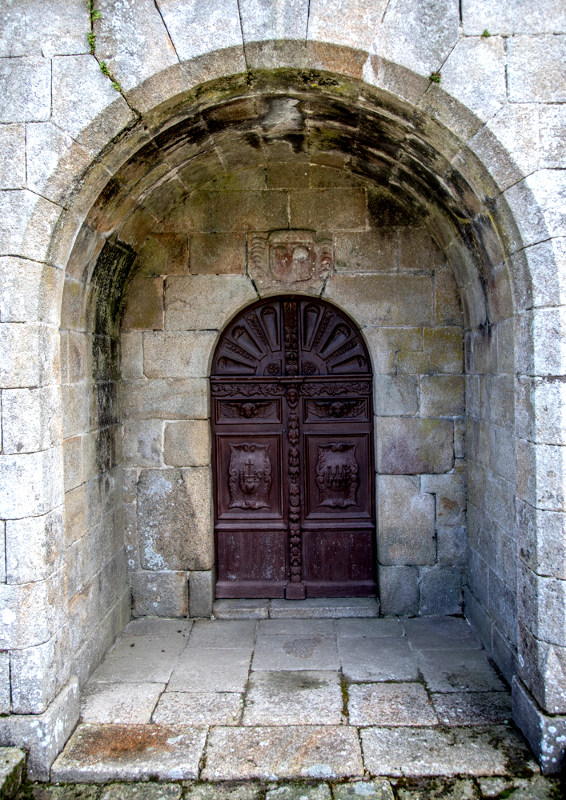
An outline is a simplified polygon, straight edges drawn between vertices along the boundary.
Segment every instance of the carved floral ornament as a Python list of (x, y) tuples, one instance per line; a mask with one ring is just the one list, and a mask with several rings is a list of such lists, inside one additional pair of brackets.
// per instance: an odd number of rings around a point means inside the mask
[(324, 281), (333, 268), (333, 250), (331, 237), (317, 236), (313, 231), (301, 230), (280, 230), (251, 236), (249, 272), (259, 287), (266, 289), (285, 286), (286, 287), (305, 288), (310, 285)]

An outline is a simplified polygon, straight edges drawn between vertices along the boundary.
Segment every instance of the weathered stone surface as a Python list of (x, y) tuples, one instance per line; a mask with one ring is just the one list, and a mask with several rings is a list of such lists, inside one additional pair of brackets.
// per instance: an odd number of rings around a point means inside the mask
[(435, 692), (490, 691), (504, 691), (504, 686), (493, 669), (488, 665), (483, 651), (472, 649), (463, 651), (435, 649), (420, 652), (418, 657), (419, 667), (429, 688)]
[(526, 757), (526, 751), (520, 739), (512, 730), (500, 726), (486, 729), (454, 729), (450, 731), (408, 728), (368, 728), (361, 733), (365, 767), (373, 774), (384, 772), (389, 775), (422, 776), (429, 775), (506, 775), (509, 756)]
[(462, 37), (442, 67), (442, 87), (482, 119), (487, 119), (495, 114), (506, 101), (505, 46), (505, 40), (500, 37), (492, 36), (488, 38)]
[(550, 105), (545, 107), (541, 107), (539, 112), (540, 118), (540, 168), (564, 168), (566, 165), (566, 158), (564, 154), (564, 131), (566, 127), (566, 107), (563, 105)]
[(504, 0), (464, 0), (462, 7), (462, 16), (464, 32), (470, 35), (481, 35), (486, 28), (491, 34), (502, 34), (562, 32), (566, 29), (566, 14), (563, 6), (559, 0), (552, 0), (539, 6), (532, 6), (524, 2), (509, 3)]
[(196, 418), (203, 419), (208, 417), (208, 387), (206, 379), (191, 378), (189, 379), (145, 380), (125, 382), (123, 388), (123, 405), (125, 416), (136, 419), (191, 419)]
[(5, 579), (8, 583), (21, 584), (45, 579), (62, 565), (63, 559), (61, 544), (64, 529), (62, 507), (42, 516), (7, 521), (5, 533), (6, 572)]
[(211, 331), (189, 331), (187, 332), (169, 332), (165, 333), (155, 332), (145, 332), (144, 337), (144, 372), (147, 378), (179, 378), (208, 377), (213, 348), (216, 342), (216, 333)]
[(420, 412), (423, 417), (458, 416), (464, 414), (464, 376), (440, 375), (426, 375), (420, 379)]
[[(60, 207), (50, 201), (27, 190), (12, 190), (0, 192), (0, 213), (1, 255), (18, 256), (36, 261), (48, 261), (48, 251), (52, 228), (55, 226), (60, 213)], [(34, 287), (34, 297), (38, 289)]]
[(338, 233), (335, 237), (335, 269), (340, 272), (387, 272), (398, 269), (398, 238), (391, 231), (373, 230), (350, 233)]
[(467, 692), (463, 693), (433, 694), (432, 700), (441, 723), (452, 726), (501, 724), (510, 722), (512, 716), (510, 696), (505, 692)]
[(3, 746), (0, 750), (0, 783), (3, 800), (11, 800), (18, 795), (25, 780), (26, 758), (26, 754), (23, 750), (14, 747), (10, 748)]
[(222, 620), (253, 619), (263, 620), (269, 618), (269, 600), (265, 599), (244, 599), (242, 600), (216, 600), (213, 605), (212, 614), (214, 618)]
[(352, 648), (349, 640), (339, 639), (338, 644), (343, 672), (347, 680), (359, 682), (390, 681), (414, 681), (418, 679), (419, 675), (416, 659), (404, 640), (385, 637), (359, 640), (356, 644), (356, 649)]
[(282, 635), (311, 635), (334, 636), (335, 624), (332, 620), (318, 619), (271, 619), (268, 621), (261, 621), (257, 627), (257, 633), (261, 634)]
[(188, 613), (188, 597), (187, 576), (186, 572), (176, 572), (172, 571), (162, 572), (134, 572), (131, 576), (131, 580), (133, 600), (133, 612), (135, 616), (153, 615), (167, 617), (185, 617)]
[(187, 648), (178, 662), (168, 686), (168, 691), (179, 692), (222, 692), (239, 693), (243, 692), (248, 679), (249, 668), (252, 652), (251, 647), (232, 647), (227, 648), (201, 647), (195, 649)]
[(305, 784), (298, 782), (272, 786), (267, 789), (266, 796), (266, 800), (330, 800), (331, 795), (330, 788), (327, 783), (319, 783), (312, 785)]
[(171, 330), (217, 330), (223, 328), (226, 323), (240, 308), (258, 298), (248, 277), (232, 275), (191, 275), (174, 277), (168, 279), (165, 298), (166, 306), (166, 329)]
[(217, 782), (209, 783), (200, 781), (197, 783), (189, 784), (185, 789), (184, 795), (191, 800), (261, 800), (263, 797), (263, 786), (258, 782), (253, 781), (239, 782), (225, 782), (221, 783)]
[(307, 31), (307, 21), (309, 10), (307, 0), (286, 0), (276, 7), (257, 0), (244, 0), (240, 5), (240, 11), (244, 42), (262, 41), (272, 39), (305, 39)]
[(438, 720), (424, 687), (420, 684), (410, 683), (377, 683), (379, 684), (353, 685), (348, 688), (348, 698), (349, 722), (353, 725), (367, 726), (371, 725), (398, 726), (417, 726), (436, 725)]
[(320, 633), (313, 633), (300, 635), (283, 635), (259, 634), (254, 654), (253, 665), (253, 670), (314, 670), (337, 669), (338, 665), (338, 656), (335, 640)]
[(123, 454), (130, 464), (138, 467), (161, 466), (163, 456), (163, 422), (159, 420), (138, 420), (127, 422), (124, 427), (123, 444)]
[(10, 675), (10, 653), (6, 651), (0, 654), (0, 714), (9, 714), (11, 710), (11, 698)]
[[(55, 57), (52, 62), (53, 80), (53, 121), (91, 151), (97, 151), (114, 135), (126, 125), (133, 120), (133, 115), (124, 100), (112, 86), (111, 81), (102, 73), (96, 60), (90, 55)], [(112, 103), (112, 111), (105, 115), (103, 122), (93, 130), (87, 130), (90, 123)]]
[(123, 784), (116, 783), (103, 787), (99, 800), (179, 800), (182, 792), (181, 786), (177, 784), (155, 783), (145, 783)]
[(423, 650), (481, 650), (481, 644), (467, 620), (463, 618), (444, 616), (431, 616), (424, 619), (404, 619), (402, 624), (411, 645), (414, 649)]
[(398, 351), (416, 350), (420, 351), (422, 347), (422, 329), (414, 327), (400, 327), (366, 328), (362, 330), (371, 355), (373, 363), (373, 370), (375, 374), (397, 374), (396, 364)]
[(27, 775), (30, 779), (46, 781), (50, 776), (50, 766), (74, 728), (79, 717), (79, 692), (77, 680), (73, 679), (59, 694), (44, 713), (40, 715), (16, 715), (0, 718), (0, 739), (9, 745), (17, 741), (30, 752), (27, 766)]
[(155, 683), (147, 683), (122, 682), (118, 683), (91, 683), (83, 693), (81, 699), (81, 721), (88, 723), (140, 724), (150, 722), (152, 713), (161, 694), (165, 688), (165, 684)]
[(399, 372), (404, 373), (417, 373), (428, 375), (439, 373), (461, 373), (463, 364), (463, 354), (462, 331), (458, 327), (430, 328), (426, 327), (423, 332), (423, 348), (398, 353), (398, 360)]
[[(518, 35), (512, 37), (507, 46), (507, 69), (509, 101), (514, 102), (562, 102), (566, 100), (566, 91), (563, 78), (563, 65), (566, 58), (566, 37), (549, 35), (535, 36)], [(536, 70), (531, 69), (532, 64), (538, 65)]]
[(215, 596), (215, 574), (214, 570), (203, 570), (191, 572), (189, 576), (189, 613), (191, 617), (211, 617), (213, 604)]
[(369, 800), (393, 800), (394, 796), (392, 787), (389, 781), (382, 779), (377, 779), (374, 781), (357, 781), (335, 785), (333, 792), (334, 800), (357, 800), (357, 798), (366, 798)]
[[(242, 35), (240, 19), (236, 0), (228, 0), (228, 2), (217, 2), (206, 10), (197, 3), (185, 4), (181, 7), (173, 0), (159, 0), (159, 8), (180, 60), (187, 60), (216, 49), (238, 46), (242, 47)], [(241, 70), (246, 69), (242, 49), (241, 58)]]
[[(444, 0), (440, 5), (429, 0), (417, 7), (412, 0), (396, 0), (388, 4), (382, 24), (378, 29), (374, 44), (375, 52), (384, 57), (425, 75), (440, 68), (458, 39), (458, 26), (459, 22), (457, 5), (449, 0)], [(443, 19), (443, 25), (438, 25), (439, 17)]]
[(303, 601), (289, 601), (275, 599), (271, 601), (269, 616), (274, 619), (284, 618), (307, 619), (317, 618), (374, 617), (379, 616), (379, 605), (374, 598), (335, 598), (330, 601), (325, 598), (309, 598)]
[(157, 726), (84, 724), (79, 727), (52, 767), (51, 778), (55, 781), (68, 782), (72, 781), (104, 783), (108, 780), (146, 780), (154, 776), (159, 780), (175, 780), (197, 778), (198, 766), (204, 747), (206, 735), (206, 730), (185, 726)]
[(192, 275), (207, 274), (242, 274), (245, 270), (246, 241), (244, 233), (195, 233), (190, 240), (190, 271)]
[(2, 189), (13, 189), (24, 188), (26, 183), (26, 159), (25, 126), (21, 124), (5, 124), (0, 127), (0, 147), (5, 154), (5, 158), (0, 166), (0, 185)]
[(2, 601), (3, 612), (0, 618), (0, 646), (2, 650), (32, 647), (47, 642), (62, 625), (63, 610), (57, 601), (64, 593), (63, 577), (61, 569), (47, 579), (21, 585), (11, 584), (0, 584), (0, 597)]
[(336, 632), (338, 637), (347, 638), (373, 638), (403, 636), (403, 629), (399, 620), (389, 620), (379, 619), (369, 620), (339, 619), (336, 625)]
[(440, 567), (436, 565), (431, 567), (424, 567), (420, 569), (420, 580), (421, 614), (456, 614), (461, 612), (462, 606), (462, 569), (451, 567)]
[(364, 229), (366, 225), (366, 195), (362, 190), (350, 189), (326, 189), (297, 192), (292, 193), (290, 197), (290, 223), (292, 228), (322, 230), (337, 230)]
[[(333, 0), (329, 2), (321, 0), (316, 0), (310, 4), (309, 11), (308, 38), (313, 41), (328, 41), (339, 42), (351, 47), (369, 50), (386, 6), (384, 0), (377, 2), (366, 0), (353, 5), (347, 0)], [(348, 25), (341, 24), (346, 17), (349, 21)]]
[(321, 724), (326, 725), (338, 725), (343, 722), (342, 707), (342, 693), (338, 673), (312, 670), (306, 671), (252, 672), (246, 696), (246, 704), (243, 717), (243, 725), (258, 725), (276, 726)]
[(92, 679), (93, 683), (113, 684), (117, 682), (138, 683), (145, 683), (149, 681), (153, 683), (165, 684), (169, 679), (178, 657), (186, 646), (186, 639), (182, 635), (173, 634), (164, 636), (149, 636), (141, 638), (134, 636), (125, 635), (120, 637), (101, 665), (94, 673)]
[(28, 322), (41, 321), (55, 323), (57, 316), (54, 306), (53, 300), (59, 293), (64, 277), (61, 270), (44, 264), (23, 259), (8, 257), (0, 257), (0, 311), (3, 322)]
[(380, 599), (383, 616), (406, 615), (412, 615), (418, 613), (419, 605), (418, 571), (417, 567), (395, 566), (385, 566), (380, 564), (378, 568), (378, 578), (380, 590)]
[(414, 475), (425, 473), (444, 473), (449, 471), (454, 465), (453, 440), (453, 422), (446, 420), (390, 417), (376, 420), (377, 456), (378, 471), (383, 474)]
[(210, 569), (212, 562), (210, 475), (208, 468), (192, 468), (184, 470), (173, 469), (159, 470), (143, 470), (138, 481), (138, 530), (140, 534), (141, 563), (144, 569), (167, 569), (179, 570)]
[(192, 620), (180, 619), (170, 619), (154, 617), (142, 617), (128, 622), (122, 633), (134, 636), (163, 636), (177, 634), (184, 637), (188, 636), (193, 624)]
[(411, 415), (417, 413), (419, 404), (418, 389), (418, 379), (414, 376), (404, 376), (374, 375), (374, 413), (378, 416), (392, 416)]
[[(434, 532), (434, 502), (431, 496), (419, 492), (417, 479), (406, 476), (387, 476), (381, 475), (378, 479), (378, 523), (380, 534), (378, 545), (378, 557), (381, 564), (402, 566), (434, 563), (436, 555)], [(403, 515), (399, 514), (399, 508), (403, 508)]]
[(128, 288), (128, 299), (121, 326), (125, 329), (138, 329), (161, 330), (164, 326), (163, 291), (163, 279), (159, 277), (152, 278), (138, 277), (132, 281)]
[(5, 101), (0, 112), (0, 122), (7, 123), (41, 121), (49, 119), (51, 111), (51, 67), (49, 59), (36, 57), (16, 58), (2, 58), (0, 62), (0, 88)]
[(335, 302), (353, 316), (361, 326), (374, 326), (378, 325), (393, 326), (414, 326), (430, 324), (433, 316), (431, 279), (427, 276), (398, 275), (357, 276), (337, 274), (331, 276), (326, 286), (324, 296)]
[(566, 721), (564, 717), (555, 716), (549, 717), (541, 710), (523, 684), (516, 675), (513, 680), (512, 694), (513, 710), (513, 718), (524, 734), (541, 766), (543, 772), (552, 774), (560, 772), (564, 764), (564, 743), (566, 739)]
[(164, 435), (164, 460), (167, 465), (184, 467), (195, 466), (208, 466), (210, 462), (210, 427), (208, 422), (204, 420), (189, 420), (187, 421), (169, 422), (165, 424)]
[(241, 693), (223, 692), (173, 692), (167, 691), (161, 697), (153, 715), (153, 722), (160, 725), (183, 724), (189, 719), (194, 727), (206, 727), (210, 725), (235, 725), (239, 723), (242, 712), (243, 702)]
[(22, 2), (6, 4), (0, 28), (0, 57), (41, 55), (47, 58), (56, 54), (74, 54), (89, 52), (85, 33), (89, 26), (87, 10), (81, 0), (73, 0), (69, 3), (64, 0), (55, 0), (50, 4), (50, 14), (43, 14), (44, 8), (38, 0), (22, 0)]
[(46, 711), (49, 704), (70, 678), (70, 658), (68, 629), (64, 627), (46, 643), (33, 647), (12, 651), (10, 658), (12, 712), (22, 714), (40, 714)]
[(255, 622), (246, 620), (229, 622), (214, 620), (199, 620), (193, 627), (191, 634), (191, 646), (208, 648), (253, 647), (256, 626)]
[[(158, 8), (148, 0), (137, 1), (122, 0), (118, 9), (109, 0), (101, 0), (99, 7), (100, 17), (95, 20), (96, 46), (98, 56), (106, 62), (111, 73), (126, 91), (161, 70), (177, 62), (177, 57)], [(139, 14), (143, 14), (143, 25), (139, 24)]]
[(215, 728), (210, 732), (206, 752), (206, 765), (201, 775), (206, 780), (210, 779), (285, 778), (333, 778), (363, 775), (363, 771), (358, 740), (354, 731), (343, 727), (329, 726), (288, 726), (271, 728), (259, 727), (247, 729)]

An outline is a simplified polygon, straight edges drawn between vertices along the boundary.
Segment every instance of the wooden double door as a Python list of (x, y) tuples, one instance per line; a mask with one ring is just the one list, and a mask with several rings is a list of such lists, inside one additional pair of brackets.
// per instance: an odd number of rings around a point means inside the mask
[(211, 380), (217, 574), (216, 595), (224, 598), (366, 596), (375, 594), (375, 526), (372, 412), (372, 379), (367, 349), (355, 324), (334, 306), (317, 299), (287, 295), (259, 302), (238, 315), (225, 329), (215, 353)]

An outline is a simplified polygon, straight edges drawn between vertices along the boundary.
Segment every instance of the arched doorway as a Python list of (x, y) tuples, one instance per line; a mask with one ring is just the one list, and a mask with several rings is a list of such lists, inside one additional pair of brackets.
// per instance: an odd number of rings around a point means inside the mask
[(215, 353), (211, 379), (215, 493), (215, 533), (217, 553), (217, 597), (278, 597), (365, 596), (375, 594), (375, 520), (372, 419), (372, 377), (368, 352), (356, 325), (330, 303), (308, 297), (286, 296), (261, 301), (243, 311), (225, 328)]

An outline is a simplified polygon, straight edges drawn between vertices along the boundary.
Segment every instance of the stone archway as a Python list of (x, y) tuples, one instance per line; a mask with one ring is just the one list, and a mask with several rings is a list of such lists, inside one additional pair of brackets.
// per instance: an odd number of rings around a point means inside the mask
[[(217, 557), (216, 597), (276, 597), (365, 596), (375, 594), (375, 535), (372, 383), (370, 358), (362, 338), (354, 323), (327, 303), (316, 298), (290, 296), (269, 298), (240, 313), (225, 329), (216, 348), (211, 375), (215, 525)], [(314, 244), (299, 232), (289, 232), (283, 250), (293, 262), (297, 250), (315, 264)]]

